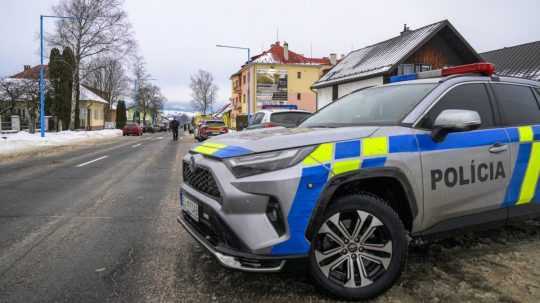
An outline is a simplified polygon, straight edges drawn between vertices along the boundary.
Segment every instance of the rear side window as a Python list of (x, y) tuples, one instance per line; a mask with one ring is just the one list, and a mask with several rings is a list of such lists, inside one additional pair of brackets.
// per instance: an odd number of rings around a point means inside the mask
[(540, 108), (538, 103), (531, 88), (527, 86), (503, 84), (492, 84), (506, 125), (511, 126), (534, 124), (540, 124)]
[(438, 101), (438, 103), (429, 111), (420, 124), (420, 127), (426, 129), (432, 129), (435, 120), (442, 111), (449, 109), (470, 110), (478, 112), (482, 120), (481, 128), (489, 128), (494, 126), (494, 118), (493, 111), (485, 85), (476, 83), (474, 84), (466, 84), (458, 86), (452, 89)]
[(309, 113), (295, 112), (283, 112), (281, 113), (273, 113), (270, 117), (271, 122), (279, 124), (281, 124), (289, 126), (297, 126), (307, 117), (311, 115)]
[(256, 113), (253, 118), (251, 124), (261, 124), (265, 114), (262, 112), (258, 112), (260, 113)]

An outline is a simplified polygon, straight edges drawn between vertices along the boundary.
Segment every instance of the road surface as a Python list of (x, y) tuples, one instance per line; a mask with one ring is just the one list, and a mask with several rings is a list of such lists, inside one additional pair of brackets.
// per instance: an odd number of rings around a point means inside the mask
[[(288, 267), (286, 272), (277, 274), (250, 274), (224, 269), (176, 223), (179, 187), (181, 183), (181, 159), (195, 141), (187, 136), (174, 143), (165, 132), (141, 137), (122, 137), (103, 143), (51, 156), (0, 165), (0, 302), (315, 302), (334, 302), (333, 298), (320, 293), (311, 283), (301, 262)], [(375, 301), (380, 302), (497, 302), (540, 302), (540, 225), (536, 220), (506, 228), (474, 235), (467, 235), (436, 243), (426, 248), (412, 248), (407, 270), (397, 285)]]

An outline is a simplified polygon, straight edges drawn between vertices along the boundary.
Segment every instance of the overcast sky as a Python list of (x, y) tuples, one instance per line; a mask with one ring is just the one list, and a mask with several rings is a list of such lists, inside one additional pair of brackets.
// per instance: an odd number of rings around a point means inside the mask
[[(346, 54), (350, 51), (398, 35), (406, 22), (412, 29), (447, 18), (478, 52), (540, 40), (540, 0), (438, 1), (366, 1), (351, 0), (347, 1), (314, 1), (304, 0), (242, 1), (238, 0), (216, 1), (197, 0), (193, 1), (167, 0), (125, 0), (125, 6), (133, 26), (140, 50), (146, 61), (148, 70), (169, 100), (168, 107), (180, 107), (190, 104), (189, 76), (199, 68), (212, 72), (219, 87), (219, 100), (223, 102), (228, 99), (230, 92), (229, 76), (238, 70), (247, 57), (245, 52), (214, 47), (218, 43), (251, 47), (253, 56), (266, 48), (277, 39), (288, 41), (290, 49), (309, 56), (311, 50), (314, 57), (326, 56), (330, 53)], [(25, 64), (39, 65), (38, 41), (39, 15), (50, 13), (50, 6), (63, 0), (0, 0), (0, 77), (10, 75), (20, 71)], [(44, 27), (51, 29), (55, 24), (48, 20)]]

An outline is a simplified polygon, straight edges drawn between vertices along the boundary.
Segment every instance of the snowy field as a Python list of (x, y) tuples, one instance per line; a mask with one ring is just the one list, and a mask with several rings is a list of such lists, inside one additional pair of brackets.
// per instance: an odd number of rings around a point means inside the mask
[(38, 152), (53, 147), (67, 146), (84, 142), (107, 139), (115, 137), (122, 136), (122, 131), (115, 129), (106, 129), (108, 130), (90, 131), (67, 131), (46, 133), (44, 138), (41, 138), (39, 132), (33, 134), (23, 131), (13, 134), (0, 134), (0, 160), (5, 157), (10, 157), (33, 152)]

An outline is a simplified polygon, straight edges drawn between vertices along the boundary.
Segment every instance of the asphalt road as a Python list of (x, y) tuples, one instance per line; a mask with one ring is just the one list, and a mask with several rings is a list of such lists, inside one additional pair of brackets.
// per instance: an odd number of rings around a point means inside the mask
[[(301, 262), (288, 267), (285, 272), (276, 274), (251, 274), (224, 269), (178, 225), (175, 219), (178, 211), (178, 190), (181, 183), (181, 159), (195, 141), (187, 136), (175, 143), (164, 133), (138, 137), (121, 137), (107, 142), (31, 160), (27, 159), (0, 165), (0, 302), (284, 302), (305, 302), (334, 301), (313, 286)], [(378, 302), (540, 302), (540, 222), (532, 221), (503, 229), (455, 238), (423, 248), (412, 248), (404, 277), (389, 292), (377, 299)]]

